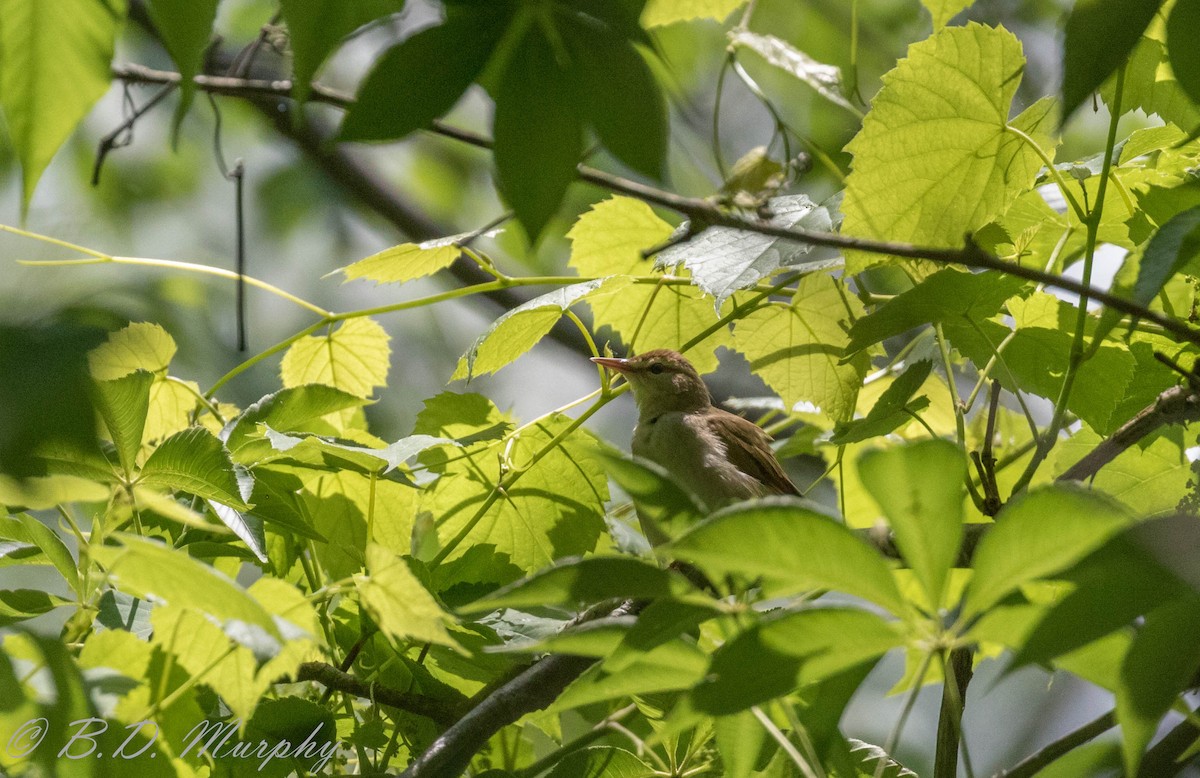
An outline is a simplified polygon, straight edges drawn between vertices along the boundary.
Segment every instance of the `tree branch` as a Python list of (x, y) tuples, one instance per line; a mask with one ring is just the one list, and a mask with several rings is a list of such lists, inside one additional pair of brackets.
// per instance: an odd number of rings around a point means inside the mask
[[(555, 654), (541, 659), (525, 671), (487, 696), (435, 740), (427, 750), (402, 773), (401, 778), (458, 778), (468, 766), (472, 758), (496, 732), (527, 714), (545, 708), (556, 700), (567, 686), (599, 660), (589, 657)], [(604, 613), (609, 618), (634, 615), (642, 609), (644, 602), (629, 600)], [(575, 624), (584, 620), (596, 610), (591, 608), (570, 623)]]
[(1147, 751), (1139, 767), (1138, 776), (1148, 778), (1168, 778), (1177, 774), (1189, 763), (1194, 763), (1199, 757), (1195, 756), (1183, 763), (1178, 760), (1200, 736), (1200, 729), (1190, 719), (1185, 719)]
[[(930, 247), (900, 242), (882, 241), (791, 227), (782, 227), (761, 219), (750, 218), (727, 212), (706, 199), (686, 197), (580, 164), (576, 170), (583, 181), (675, 211), (698, 223), (727, 227), (814, 245), (915, 259), (982, 270), (994, 270), (1073, 293), (1085, 299), (1093, 299), (1121, 313), (1154, 323), (1184, 342), (1200, 345), (1200, 331), (1178, 320), (1158, 313), (1142, 305), (1069, 278), (1003, 260), (983, 250), (968, 238), (961, 248)], [(206, 75), (196, 77), (195, 84), (201, 90), (249, 98), (290, 97), (291, 81), (268, 79), (240, 79)], [(113, 68), (114, 77), (148, 83), (176, 83), (180, 77), (178, 73), (151, 70), (138, 66), (120, 65)], [(491, 148), (491, 139), (435, 121), (432, 132), (481, 148)], [(343, 107), (353, 104), (350, 96), (313, 84), (313, 94), (318, 101)], [(344, 157), (345, 151), (335, 149), (324, 153), (336, 158)], [(272, 116), (280, 113), (275, 103)]]
[(1082, 481), (1090, 478), (1124, 451), (1139, 442), (1158, 428), (1170, 424), (1184, 424), (1200, 420), (1200, 397), (1190, 386), (1182, 385), (1167, 390), (1160, 394), (1155, 401), (1137, 414), (1056, 479), (1058, 481)]
[(1092, 721), (1054, 741), (1012, 767), (996, 774), (993, 778), (1030, 778), (1057, 759), (1098, 736), (1116, 725), (1115, 711), (1109, 711)]
[(458, 700), (445, 700), (402, 691), (375, 683), (365, 682), (331, 665), (321, 662), (305, 662), (300, 665), (295, 680), (317, 682), (328, 688), (429, 718), (443, 727), (450, 727), (463, 715), (468, 701), (464, 695)]

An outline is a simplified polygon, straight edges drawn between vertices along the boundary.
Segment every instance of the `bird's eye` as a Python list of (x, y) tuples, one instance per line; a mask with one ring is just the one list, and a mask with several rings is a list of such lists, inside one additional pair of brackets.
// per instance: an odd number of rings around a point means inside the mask
[(649, 367), (649, 372), (656, 375), (663, 373), (665, 368), (662, 364), (656, 363)]

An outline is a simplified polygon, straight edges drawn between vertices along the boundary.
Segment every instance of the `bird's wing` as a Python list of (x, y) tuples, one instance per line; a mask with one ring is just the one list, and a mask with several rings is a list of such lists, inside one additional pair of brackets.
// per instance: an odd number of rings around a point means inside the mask
[(716, 408), (717, 412), (709, 414), (707, 420), (710, 428), (726, 447), (728, 459), (740, 470), (761, 482), (772, 492), (799, 496), (799, 492), (782, 469), (770, 446), (770, 438), (760, 427), (746, 419)]

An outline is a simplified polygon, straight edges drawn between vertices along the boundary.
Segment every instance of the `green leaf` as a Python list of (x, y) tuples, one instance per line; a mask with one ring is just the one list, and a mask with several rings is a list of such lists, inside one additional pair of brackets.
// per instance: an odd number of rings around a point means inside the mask
[(177, 350), (177, 345), (168, 332), (159, 325), (145, 322), (136, 322), (108, 334), (106, 342), (88, 352), (88, 369), (95, 380), (102, 381), (119, 379), (139, 369), (152, 373), (161, 373), (167, 369)]
[(249, 510), (249, 505), (244, 501), (249, 496), (252, 486), (246, 474), (237, 472), (228, 451), (214, 435), (203, 427), (192, 427), (170, 437), (154, 450), (143, 465), (138, 483), (142, 485), (183, 491), (227, 505), (238, 510)]
[(1046, 665), (1063, 655), (1074, 651), (1113, 632), (1127, 628), (1136, 618), (1172, 600), (1191, 593), (1187, 585), (1156, 562), (1152, 553), (1137, 542), (1138, 530), (1153, 528), (1167, 536), (1174, 528), (1171, 521), (1152, 521), (1137, 525), (1131, 531), (1115, 537), (1072, 567), (1056, 576), (1072, 585), (1071, 590), (1048, 608), (1046, 614), (1028, 634), (1015, 641), (1016, 652), (1008, 672), (1033, 662)]
[(646, 4), (641, 17), (642, 24), (648, 28), (668, 25), (681, 21), (687, 21), (695, 19), (707, 19), (723, 21), (736, 9), (744, 4), (747, 0), (650, 0)]
[[(1189, 98), (1188, 94), (1176, 78), (1169, 61), (1166, 43), (1166, 20), (1160, 11), (1158, 17), (1151, 22), (1129, 56), (1120, 109), (1125, 112), (1138, 108), (1149, 114), (1156, 114), (1164, 120), (1187, 130), (1195, 128), (1200, 121), (1200, 107)], [(1110, 79), (1100, 92), (1110, 106), (1115, 98), (1115, 79)], [(1158, 7), (1157, 0), (1148, 0)]]
[(290, 46), (293, 57), (292, 93), (297, 102), (304, 102), (308, 97), (314, 77), (326, 59), (350, 33), (376, 19), (400, 11), (404, 0), (280, 0), (280, 8), (287, 26)]
[(850, 343), (847, 347), (848, 352), (854, 352), (924, 324), (952, 321), (982, 321), (996, 314), (1005, 302), (1023, 289), (1026, 282), (1016, 277), (994, 271), (971, 273), (948, 268), (937, 272), (880, 306), (869, 314), (857, 319), (850, 328)]
[[(1130, 508), (1133, 513), (1143, 520), (1175, 514), (1177, 503), (1188, 494), (1188, 486), (1192, 473), (1186, 453), (1178, 434), (1150, 435), (1137, 445), (1130, 446), (1088, 480), (1090, 486), (1115, 498)], [(1055, 473), (1061, 473), (1089, 453), (1102, 442), (1102, 438), (1090, 429), (1083, 428), (1056, 446)]]
[(136, 472), (136, 458), (140, 448), (148, 411), (150, 389), (155, 377), (143, 370), (138, 370), (118, 379), (95, 382), (95, 405), (115, 446), (119, 461), (124, 472), (128, 476)]
[(885, 435), (912, 420), (912, 413), (928, 405), (928, 398), (923, 397), (913, 402), (912, 397), (924, 384), (930, 373), (932, 365), (931, 360), (920, 360), (908, 368), (888, 386), (865, 418), (837, 424), (830, 442), (836, 445), (861, 442), (870, 438)]
[(1135, 776), (1143, 754), (1154, 735), (1160, 721), (1187, 687), (1200, 665), (1200, 644), (1194, 639), (1200, 630), (1200, 597), (1194, 596), (1163, 606), (1147, 616), (1142, 628), (1138, 631), (1122, 664), (1120, 683), (1116, 691), (1116, 711), (1123, 735), (1123, 753), (1127, 774)]
[(379, 545), (369, 544), (366, 550), (367, 575), (356, 578), (356, 585), (365, 608), (384, 633), (402, 643), (410, 641), (425, 642), (459, 648), (459, 644), (447, 633), (446, 626), (452, 619), (438, 604), (432, 595), (411, 572), (403, 559)]
[(639, 458), (623, 456), (602, 448), (598, 453), (610, 477), (634, 500), (643, 533), (652, 545), (658, 545), (680, 535), (685, 527), (697, 523), (705, 512), (690, 493), (675, 482), (664, 468), (653, 462)]
[[(100, 472), (111, 474), (111, 469), (100, 453), (90, 380), (86, 365), (86, 351), (95, 341), (95, 337), (80, 328), (57, 322), (52, 325), (39, 327), (0, 326), (0, 375), (6, 377), (0, 383), (0, 473), (8, 473), (18, 478), (56, 472), (47, 458), (53, 453), (72, 452), (72, 459), (83, 459), (100, 464)], [(53, 407), (54, 413), (42, 412)]]
[(193, 559), (184, 551), (167, 547), (157, 542), (132, 535), (120, 535), (122, 546), (93, 547), (91, 554), (106, 568), (109, 578), (120, 591), (142, 598), (200, 611), (216, 618), (219, 623), (240, 622), (260, 628), (277, 640), (279, 633), (270, 615), (234, 581), (215, 569)]
[(110, 486), (91, 479), (67, 474), (54, 474), (43, 477), (29, 477), (19, 480), (0, 474), (0, 505), (19, 506), (33, 510), (45, 510), (71, 502), (103, 502), (111, 496)]
[(424, 408), (418, 415), (414, 429), (415, 433), (453, 438), (463, 445), (501, 439), (512, 427), (511, 420), (496, 408), (488, 398), (478, 394), (461, 394), (453, 392), (445, 392), (424, 401)]
[(515, 49), (501, 77), (497, 92), (494, 125), (494, 154), (498, 188), (525, 229), (531, 244), (536, 242), (548, 222), (558, 209), (569, 185), (575, 178), (576, 168), (583, 151), (583, 132), (581, 110), (574, 84), (575, 74), (566, 70), (540, 28), (532, 25)]
[(606, 148), (629, 167), (653, 179), (662, 180), (667, 153), (669, 129), (666, 101), (659, 86), (646, 62), (630, 42), (612, 30), (599, 29), (589, 19), (579, 24), (565, 27), (561, 31), (579, 65), (578, 71), (587, 119)]
[(1159, 293), (1170, 279), (1179, 273), (1184, 272), (1194, 275), (1200, 274), (1200, 206), (1196, 206), (1174, 216), (1156, 232), (1145, 249), (1138, 267), (1138, 275), (1131, 298), (1140, 305), (1148, 305)]
[(819, 681), (875, 659), (904, 643), (903, 635), (895, 626), (866, 611), (844, 608), (813, 608), (765, 620), (726, 643), (715, 653), (706, 678), (692, 690), (692, 699), (699, 710), (715, 715), (727, 715), (790, 693), (798, 687)]
[[(664, 270), (681, 265), (691, 272), (695, 285), (714, 297), (718, 307), (735, 292), (753, 286), (782, 267), (803, 266), (808, 272), (840, 265), (840, 259), (831, 259), (826, 252), (814, 249), (811, 245), (732, 228), (717, 226), (707, 228), (691, 239), (660, 252), (655, 261), (655, 269)], [(798, 227), (832, 232), (834, 216), (830, 212), (830, 205), (817, 206), (806, 195), (791, 195), (769, 199), (767, 206), (771, 214), (770, 224), (781, 227)]]
[(782, 399), (786, 409), (804, 401), (814, 403), (827, 418), (836, 421), (849, 418), (853, 413), (862, 378), (869, 366), (867, 354), (857, 354), (846, 360), (848, 339), (843, 323), (862, 310), (856, 299), (849, 295), (844, 296), (839, 281), (825, 274), (817, 273), (802, 278), (791, 304), (769, 303), (754, 310), (736, 322), (733, 334), (735, 348), (749, 360), (752, 371), (763, 379)]
[(26, 589), (0, 590), (0, 627), (9, 627), (22, 621), (39, 616), (63, 605), (71, 605), (70, 601), (40, 590)]
[(21, 514), (15, 519), (0, 519), (0, 532), (3, 536), (25, 541), (36, 545), (72, 588), (78, 591), (80, 576), (76, 562), (58, 534), (41, 522), (26, 514)]
[(714, 721), (714, 735), (725, 773), (726, 778), (751, 778), (755, 768), (760, 767), (771, 752), (765, 749), (768, 745), (766, 731), (750, 710), (727, 716), (716, 717)]
[[(1026, 391), (1051, 399), (1058, 397), (1069, 363), (1072, 336), (1063, 329), (1040, 326), (1018, 329), (1003, 351), (1004, 369), (994, 375), (1008, 391)], [(1124, 345), (1110, 342), (1102, 346), (1079, 369), (1067, 407), (1092, 428), (1105, 434), (1124, 419), (1113, 419), (1113, 411), (1124, 399), (1138, 362)], [(953, 321), (944, 324), (944, 332), (955, 348), (977, 365), (986, 365), (996, 352), (996, 348), (1011, 334), (1011, 330), (992, 321), (971, 322)]]
[(423, 451), (435, 446), (460, 444), (455, 440), (425, 435), (415, 435), (400, 439), (382, 448), (373, 448), (350, 444), (306, 433), (295, 436), (277, 432), (266, 426), (265, 434), (273, 449), (288, 454), (283, 461), (318, 465), (333, 469), (346, 468), (365, 474), (385, 474), (400, 467)]
[[(718, 317), (711, 299), (695, 286), (639, 284), (623, 285), (616, 278), (585, 301), (593, 313), (594, 327), (605, 337), (613, 337), (640, 351), (662, 348), (679, 349), (695, 335), (716, 322)], [(584, 276), (627, 274), (632, 276), (653, 275), (654, 262), (642, 257), (641, 252), (662, 244), (672, 233), (672, 227), (657, 216), (646, 204), (632, 198), (614, 197), (597, 204), (580, 217), (567, 236), (573, 243), (569, 264)], [(717, 368), (716, 348), (731, 343), (728, 328), (721, 328), (687, 352), (688, 357), (702, 374)]]
[(966, 591), (963, 609), (966, 615), (980, 614), (1025, 583), (1064, 570), (1097, 548), (1133, 521), (1127, 510), (1107, 496), (1075, 486), (1057, 485), (1033, 490), (1010, 501), (996, 518), (996, 523), (980, 543), (973, 556), (974, 573)]
[(336, 329), (322, 336), (306, 336), (293, 344), (286, 353), (281, 363), (281, 375), (285, 387), (296, 387), (307, 384), (325, 384), (363, 398), (369, 397), (376, 387), (385, 386), (390, 363), (390, 337), (381, 325), (369, 318), (353, 318), (345, 321)]
[(109, 86), (115, 36), (125, 14), (125, 0), (60, 0), (56, 2), (29, 2), (25, 0), (0, 0), (0, 103), (15, 152), (21, 163), (23, 176), (22, 212), (27, 209), (36, 184), (55, 153)]
[(463, 613), (478, 613), (507, 608), (559, 605), (572, 607), (584, 604), (591, 604), (612, 598), (659, 598), (681, 593), (689, 588), (686, 582), (677, 574), (633, 557), (596, 557), (563, 560), (554, 566), (503, 588), (481, 599), (459, 608)]
[[(524, 430), (504, 448), (505, 461), (526, 467), (519, 479), (498, 494), (494, 486), (503, 478), (496, 448), (480, 447), (437, 469), (443, 474), (424, 494), (421, 507), (436, 518), (443, 546), (455, 546), (437, 572), (449, 582), (460, 581), (507, 583), (564, 557), (593, 551), (604, 527), (603, 506), (608, 497), (607, 478), (594, 453), (592, 436), (577, 429), (534, 463), (529, 459), (544, 448), (571, 423), (564, 417), (555, 415)], [(417, 430), (429, 432), (423, 423)]]
[(468, 350), (460, 359), (451, 380), (471, 379), (477, 376), (494, 373), (527, 352), (552, 330), (564, 313), (573, 305), (602, 287), (607, 279), (598, 279), (558, 288), (507, 311), (494, 322), (485, 333), (476, 339)]
[(384, 250), (340, 269), (347, 280), (364, 279), (380, 284), (391, 283), (402, 283), (430, 275), (453, 264), (462, 253), (460, 244), (469, 238), (477, 236), (473, 231), (426, 241), (419, 243), (405, 243)]
[(654, 768), (640, 759), (634, 754), (624, 749), (607, 746), (597, 746), (583, 749), (569, 754), (555, 765), (553, 769), (547, 774), (547, 778), (578, 778), (583, 775), (592, 778), (643, 778), (654, 774)]
[(858, 461), (861, 481), (885, 514), (894, 533), (896, 544), (928, 596), (928, 602), (935, 610), (941, 607), (948, 574), (958, 555), (962, 537), (962, 521), (963, 483), (966, 472), (965, 456), (957, 445), (943, 440), (928, 440), (891, 449), (869, 451)]
[[(422, 30), (381, 55), (359, 90), (355, 104), (348, 111), (340, 129), (340, 139), (351, 141), (386, 140), (396, 139), (427, 126), (452, 108), (466, 89), (482, 72), (509, 21), (507, 4), (497, 3), (463, 8), (448, 7), (446, 21), (441, 25)], [(497, 149), (501, 146), (497, 132)]]
[[(307, 424), (329, 414), (348, 409), (360, 407), (367, 402), (365, 398), (322, 384), (310, 384), (288, 388), (268, 395), (247, 408), (226, 426), (221, 435), (229, 450), (241, 461), (246, 461), (250, 451), (243, 451), (247, 446), (260, 436), (259, 425), (282, 431), (291, 432), (302, 430)], [(259, 450), (269, 449), (269, 444), (263, 442)]]
[(179, 127), (191, 104), (195, 91), (194, 78), (201, 68), (203, 56), (211, 37), (219, 0), (149, 0), (147, 8), (164, 46), (175, 63), (180, 75), (180, 101), (174, 118), (174, 131), (177, 135)]
[(299, 495), (304, 483), (294, 472), (278, 470), (266, 467), (258, 467), (253, 470), (254, 488), (249, 500), (253, 505), (252, 514), (269, 523), (277, 525), (300, 536), (324, 543), (328, 540), (313, 528), (313, 519)]
[[(1025, 62), (1020, 42), (1007, 31), (971, 23), (961, 27), (944, 27), (925, 40), (910, 46), (908, 56), (883, 78), (883, 89), (875, 96), (861, 130), (845, 149), (854, 155), (853, 169), (846, 181), (843, 230), (846, 235), (935, 246), (960, 246), (966, 233), (981, 228), (1033, 183), (1042, 163), (1036, 152), (1018, 136), (1006, 130), (1011, 105)], [(1053, 101), (1047, 98), (1033, 105), (1010, 123), (1048, 151), (1052, 150)], [(847, 255), (847, 270), (853, 274), (884, 260), (883, 256), (853, 252)]]
[(552, 711), (561, 711), (588, 704), (630, 696), (685, 689), (700, 681), (704, 676), (708, 666), (708, 656), (692, 643), (684, 640), (673, 640), (643, 654), (634, 662), (622, 665), (619, 671), (608, 673), (602, 663), (575, 681), (558, 699), (551, 708)]
[(906, 605), (893, 580), (889, 566), (874, 549), (836, 520), (796, 501), (781, 499), (761, 500), (721, 511), (670, 544), (669, 551), (674, 557), (697, 564), (713, 578), (735, 575), (743, 576), (750, 581), (760, 581), (766, 597), (787, 596), (810, 590), (827, 588), (859, 596), (898, 614), (906, 612)]
[(1168, 18), (1166, 30), (1168, 46), (1167, 51), (1171, 67), (1179, 84), (1195, 104), (1200, 105), (1200, 53), (1195, 45), (1195, 41), (1200, 38), (1200, 7), (1196, 3), (1176, 2), (1173, 7)]
[(736, 49), (743, 48), (753, 51), (772, 65), (788, 73), (812, 88), (824, 99), (857, 115), (862, 114), (845, 96), (840, 68), (817, 61), (804, 52), (775, 36), (752, 32), (746, 29), (736, 28), (729, 33), (730, 45)]
[(1132, 51), (1161, 4), (1161, 0), (1078, 0), (1066, 22), (1063, 55), (1062, 114), (1064, 122), (1118, 67), (1124, 66)]

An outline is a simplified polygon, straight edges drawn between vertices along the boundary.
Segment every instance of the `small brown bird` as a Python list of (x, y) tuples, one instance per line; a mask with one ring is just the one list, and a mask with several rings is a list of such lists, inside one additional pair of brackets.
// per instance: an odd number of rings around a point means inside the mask
[(773, 494), (798, 495), (798, 491), (785, 474), (770, 446), (770, 437), (754, 423), (714, 406), (708, 389), (693, 366), (680, 353), (660, 348), (626, 359), (593, 356), (592, 361), (624, 376), (632, 388), (639, 410), (639, 419), (633, 435), (632, 453), (663, 466), (685, 487), (702, 499), (708, 507), (715, 509), (735, 501)]

